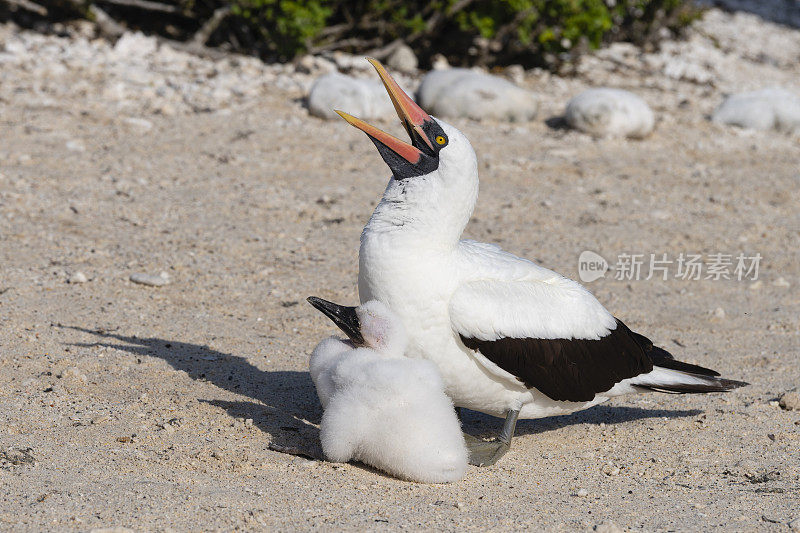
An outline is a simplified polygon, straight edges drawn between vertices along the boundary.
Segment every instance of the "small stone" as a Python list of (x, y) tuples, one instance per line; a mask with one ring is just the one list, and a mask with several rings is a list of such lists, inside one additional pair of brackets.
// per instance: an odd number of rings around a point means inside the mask
[(424, 77), (418, 91), (418, 104), (434, 115), (445, 117), (463, 117), (475, 120), (495, 120), (517, 122), (529, 121), (535, 118), (538, 108), (538, 100), (535, 94), (510, 82), (503, 78), (463, 68), (455, 68), (443, 70), (433, 70)]
[(758, 130), (774, 130), (791, 133), (800, 131), (800, 97), (786, 90), (777, 88), (768, 88), (757, 91), (737, 94), (728, 97), (713, 114), (712, 121), (716, 123), (736, 126), (747, 129)]
[(297, 458), (294, 462), (298, 467), (309, 469), (318, 467), (319, 462), (317, 461), (301, 458)]
[(253, 427), (254, 425), (254, 421), (252, 418), (248, 418), (244, 420), (244, 425), (247, 427)]
[(598, 137), (622, 137), (641, 138), (646, 136), (653, 130), (655, 119), (652, 111), (646, 103), (638, 96), (628, 91), (609, 88), (596, 88), (587, 90), (573, 98), (568, 103), (565, 110), (565, 120), (570, 127)]
[(759, 290), (763, 286), (763, 282), (760, 280), (758, 280), (749, 285), (749, 289), (752, 290)]
[(154, 275), (143, 273), (135, 273), (130, 275), (130, 281), (139, 284), (150, 286), (163, 286), (169, 284), (169, 277), (164, 271), (158, 275)]
[(91, 529), (89, 533), (134, 533), (134, 530), (124, 527), (118, 526), (113, 527), (104, 527)]
[(780, 399), (779, 402), (780, 407), (788, 411), (795, 410), (800, 411), (800, 394), (796, 391), (790, 391), (783, 394)]
[(148, 120), (140, 118), (132, 117), (125, 117), (122, 122), (132, 130), (140, 133), (144, 133), (149, 132), (153, 128), (153, 124)]
[(784, 278), (782, 277), (777, 278), (779, 279), (774, 280), (772, 284), (777, 287), (782, 287), (787, 288), (785, 287), (790, 287), (791, 284)]
[(88, 280), (87, 276), (81, 271), (77, 271), (68, 278), (67, 282), (71, 284), (81, 284), (87, 282)]
[(416, 56), (413, 51), (409, 46), (403, 44), (398, 46), (387, 59), (386, 63), (388, 67), (403, 72), (414, 72), (418, 66), (418, 61)]
[(83, 152), (86, 150), (85, 146), (81, 141), (77, 140), (71, 140), (66, 142), (65, 146), (66, 146), (67, 150), (75, 152)]
[(622, 529), (612, 522), (605, 521), (601, 523), (594, 526), (593, 530), (599, 533), (622, 533)]
[(7, 448), (9, 449), (0, 450), (0, 468), (7, 466), (17, 466), (34, 464), (36, 460), (32, 453), (32, 448)]
[(583, 498), (588, 496), (589, 494), (588, 490), (581, 488), (576, 492), (576, 495)]
[(602, 469), (603, 473), (607, 475), (608, 476), (615, 476), (619, 474), (621, 469), (610, 464), (605, 464)]
[(451, 68), (449, 63), (446, 57), (442, 54), (435, 54), (431, 59), (431, 64), (432, 70), (443, 70)]
[(100, 415), (93, 417), (91, 420), (91, 424), (94, 425), (100, 425), (110, 421), (111, 420), (110, 416), (106, 415)]
[(515, 84), (520, 85), (524, 82), (525, 74), (525, 70), (523, 66), (518, 64), (514, 64), (507, 67), (503, 70), (503, 74)]
[(750, 479), (755, 478), (759, 475), (760, 469), (759, 465), (754, 461), (750, 459), (743, 459), (735, 464), (732, 473)]
[(723, 308), (719, 307), (717, 307), (714, 311), (713, 313), (715, 317), (721, 319), (725, 318), (726, 314)]
[(80, 371), (77, 367), (71, 366), (62, 371), (58, 376), (59, 378), (76, 383), (86, 383), (88, 380), (87, 376)]
[(382, 83), (378, 80), (372, 79), (362, 79), (335, 73), (331, 73), (318, 78), (312, 86), (308, 94), (307, 103), (310, 114), (322, 118), (328, 119), (339, 118), (334, 110), (340, 110), (363, 119), (387, 119), (395, 116), (395, 111)]

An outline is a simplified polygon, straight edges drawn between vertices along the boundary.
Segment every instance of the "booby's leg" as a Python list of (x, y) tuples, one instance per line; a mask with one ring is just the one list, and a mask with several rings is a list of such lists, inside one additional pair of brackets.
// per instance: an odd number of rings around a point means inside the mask
[(503, 427), (497, 439), (492, 441), (484, 441), (470, 435), (464, 434), (465, 439), (469, 455), (469, 463), (476, 466), (490, 466), (496, 463), (510, 448), (511, 440), (514, 434), (519, 413), (518, 409), (508, 411)]

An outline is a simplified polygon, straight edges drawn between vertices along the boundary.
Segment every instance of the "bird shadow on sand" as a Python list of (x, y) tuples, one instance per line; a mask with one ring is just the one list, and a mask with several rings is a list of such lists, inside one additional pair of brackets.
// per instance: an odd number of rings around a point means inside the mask
[(230, 401), (219, 399), (199, 399), (199, 401), (225, 410), (231, 417), (239, 419), (252, 419), (255, 426), (270, 435), (269, 447), (275, 451), (317, 459), (322, 459), (318, 425), (322, 413), (309, 372), (291, 371), (267, 371), (258, 368), (244, 357), (226, 353), (202, 345), (151, 337), (128, 336), (115, 332), (68, 326), (61, 327), (90, 334), (103, 339), (92, 343), (72, 343), (84, 347), (102, 346), (141, 356), (162, 358), (176, 370), (182, 371), (195, 380), (209, 382), (222, 389), (251, 398), (256, 401)]
[[(208, 346), (150, 337), (127, 336), (114, 332), (67, 326), (60, 327), (91, 334), (104, 340), (92, 343), (72, 343), (84, 347), (103, 346), (141, 356), (162, 358), (175, 369), (184, 372), (194, 380), (209, 382), (222, 389), (248, 397), (255, 401), (211, 399), (198, 399), (204, 403), (220, 408), (236, 419), (252, 419), (255, 426), (270, 435), (269, 448), (275, 451), (316, 459), (323, 459), (319, 436), (319, 422), (323, 414), (309, 372), (289, 371), (267, 371), (259, 369), (244, 357), (217, 351)], [(684, 410), (646, 409), (636, 407), (600, 405), (574, 414), (518, 422), (516, 435), (538, 434), (578, 424), (616, 424), (649, 418), (674, 418), (697, 416), (702, 410)], [(465, 432), (486, 437), (496, 436), (502, 425), (502, 419), (467, 410), (462, 410), (462, 423)]]
[[(602, 423), (609, 425), (624, 423), (642, 419), (661, 418), (679, 418), (696, 416), (704, 412), (698, 409), (682, 410), (658, 409), (645, 409), (636, 407), (599, 405), (588, 409), (571, 414), (536, 419), (518, 420), (515, 435), (533, 435), (556, 430), (570, 426), (582, 424), (598, 425)], [(496, 435), (500, 431), (503, 421), (498, 418), (467, 410), (462, 410), (462, 423), (466, 431), (485, 437)]]

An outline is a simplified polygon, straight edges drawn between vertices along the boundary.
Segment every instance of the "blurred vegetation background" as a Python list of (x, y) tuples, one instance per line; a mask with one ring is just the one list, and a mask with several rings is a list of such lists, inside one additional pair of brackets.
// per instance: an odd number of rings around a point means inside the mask
[(646, 46), (656, 46), (660, 40), (680, 34), (701, 12), (690, 0), (444, 0), (420, 1), (374, 0), (0, 0), (0, 19), (10, 19), (24, 26), (45, 29), (53, 24), (81, 18), (96, 23), (99, 33), (113, 38), (126, 30), (138, 30), (204, 48), (209, 47), (257, 55), (268, 61), (290, 61), (306, 53), (318, 54), (339, 51), (369, 54), (382, 59), (402, 43), (410, 46), (425, 67), (436, 54), (443, 54), (453, 66), (518, 64), (554, 68), (572, 61), (583, 52), (613, 41), (627, 41)]

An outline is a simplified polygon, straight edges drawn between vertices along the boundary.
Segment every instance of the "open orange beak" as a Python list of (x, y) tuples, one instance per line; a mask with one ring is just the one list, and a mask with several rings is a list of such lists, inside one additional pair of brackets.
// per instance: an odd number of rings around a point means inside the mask
[(401, 122), (411, 138), (411, 145), (347, 113), (336, 110), (339, 115), (350, 124), (366, 133), (376, 146), (381, 156), (393, 172), (396, 179), (400, 179), (427, 174), (438, 167), (438, 155), (433, 143), (426, 131), (434, 123), (433, 119), (410, 98), (377, 60), (368, 57), (369, 62), (374, 66), (386, 89)]

